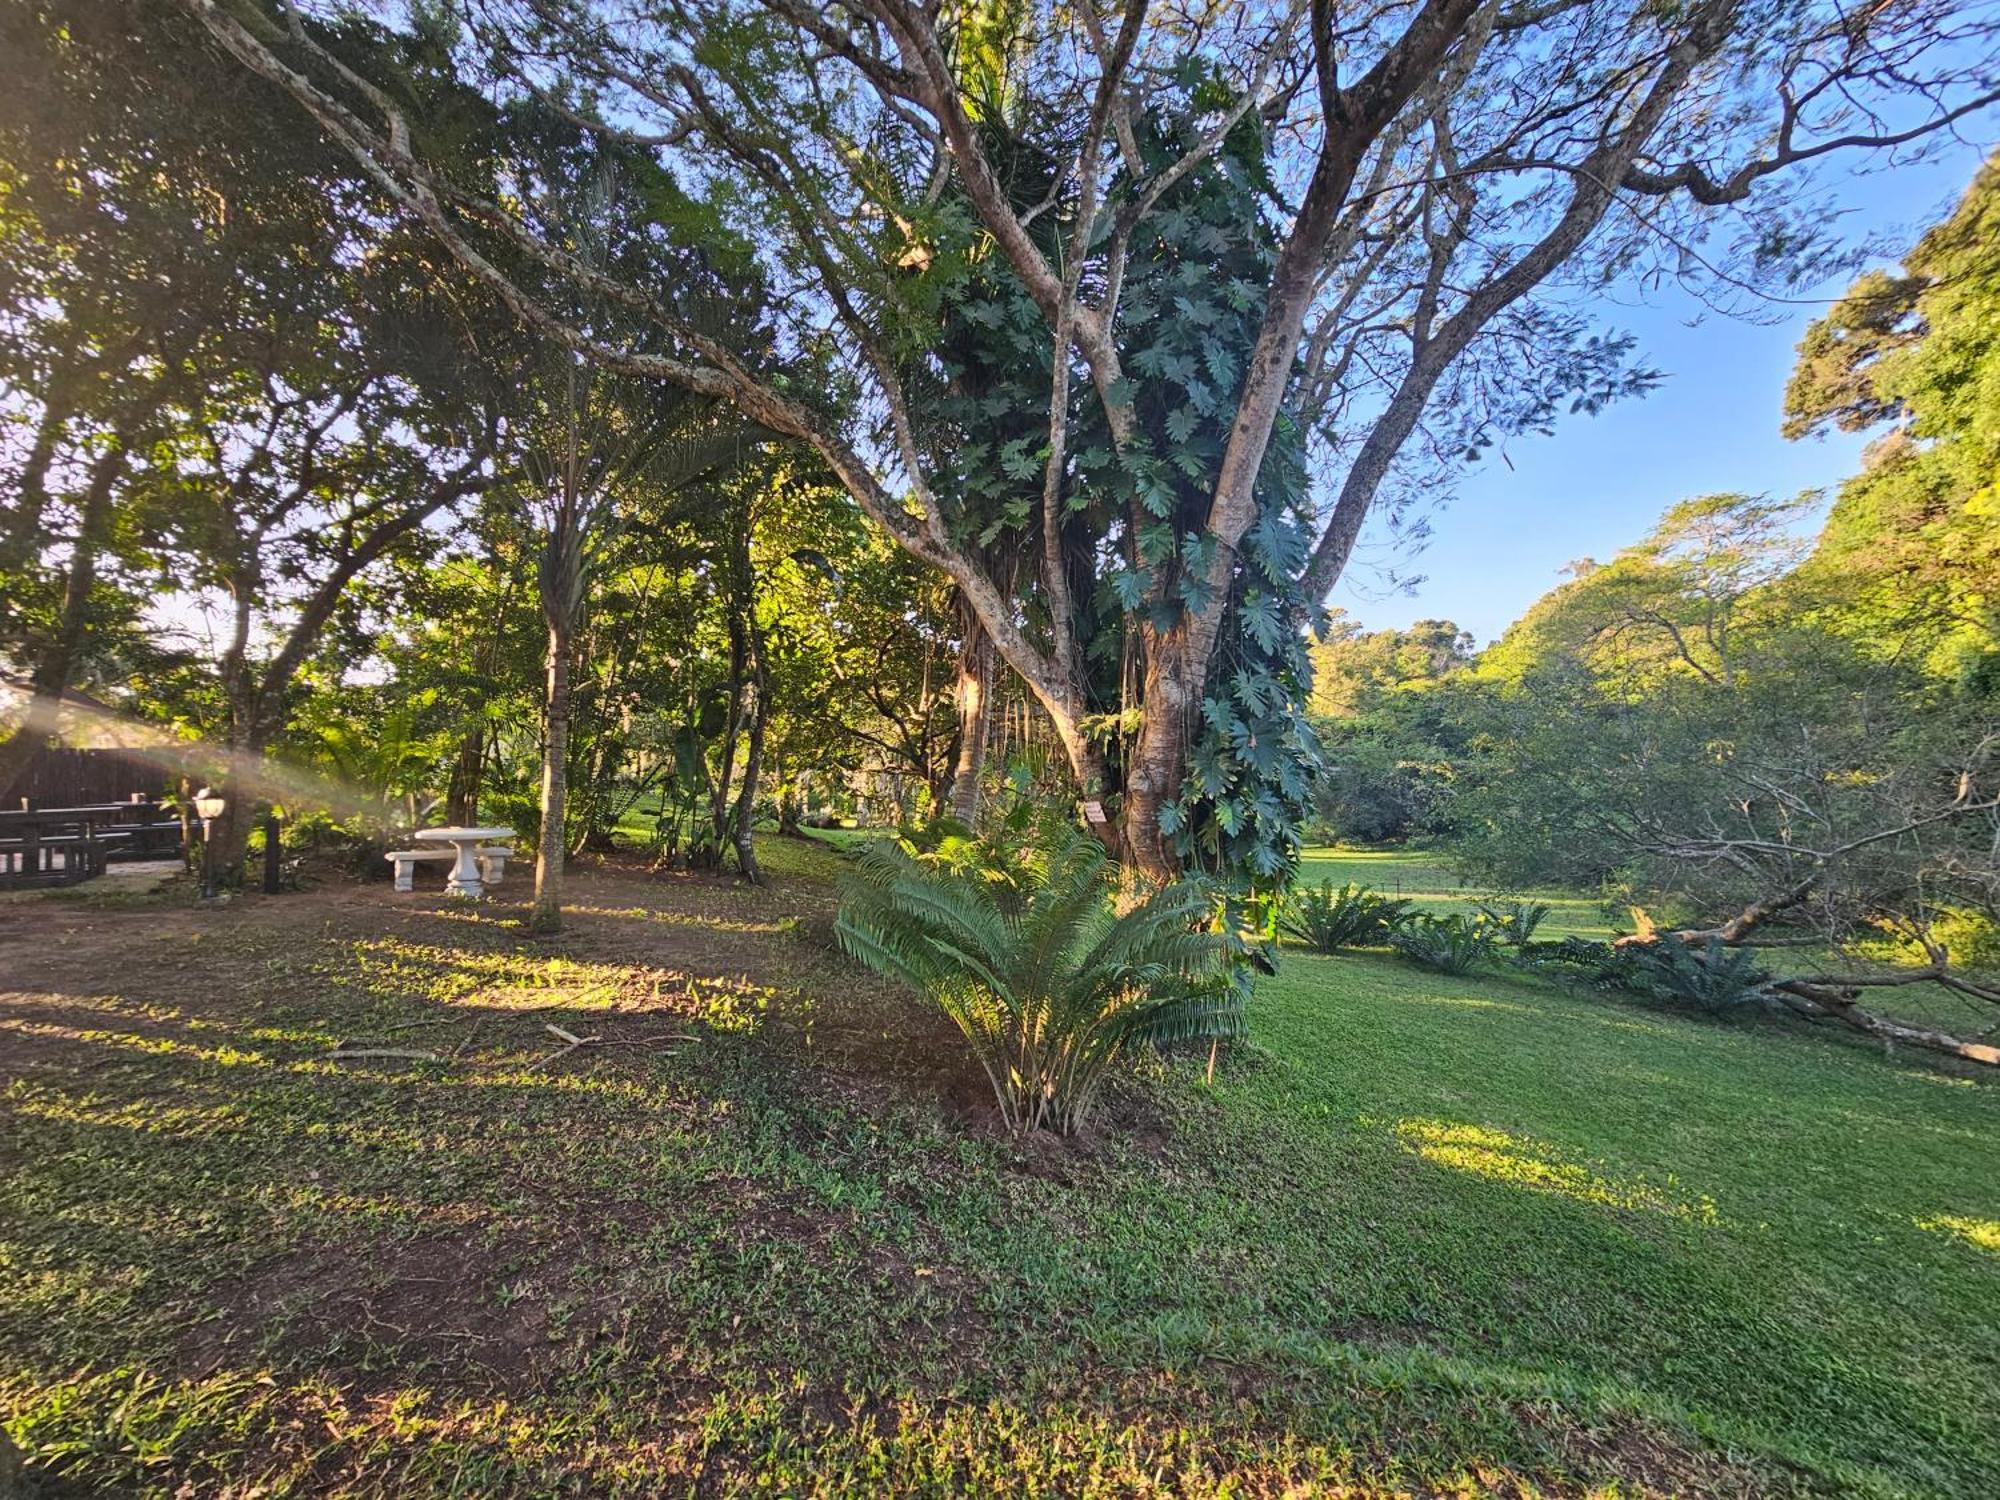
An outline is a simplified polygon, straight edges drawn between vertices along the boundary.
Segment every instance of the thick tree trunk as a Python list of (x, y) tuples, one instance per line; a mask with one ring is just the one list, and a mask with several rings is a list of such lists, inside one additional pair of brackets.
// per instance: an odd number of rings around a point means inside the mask
[(802, 836), (801, 826), (803, 774), (796, 781), (787, 777), (782, 753), (774, 763), (774, 779), (777, 789), (778, 831), (781, 836), (792, 837)]
[(551, 933), (560, 931), (566, 839), (567, 763), (570, 698), (571, 623), (560, 610), (550, 610), (546, 668), (545, 721), (540, 799), (541, 826), (538, 840), (534, 900), (529, 926), (536, 932)]
[(111, 497), (128, 458), (120, 443), (95, 464), (82, 503), (77, 534), (69, 563), (57, 628), (45, 643), (32, 672), (32, 693), (21, 721), (0, 745), (0, 796), (10, 791), (56, 730), (63, 692), (70, 686), (88, 622), (89, 599), (95, 584), (97, 559), (111, 515)]
[(1181, 861), (1160, 826), (1161, 809), (1179, 794), (1185, 778), (1188, 750), (1208, 662), (1192, 658), (1199, 643), (1191, 643), (1183, 633), (1150, 636), (1143, 672), (1143, 716), (1128, 767), (1122, 807), (1122, 841), (1127, 862), (1137, 874), (1154, 883), (1170, 881), (1179, 873)]
[(970, 828), (975, 825), (989, 737), (994, 653), (991, 641), (974, 611), (961, 598), (959, 608), (962, 641), (957, 682), (958, 748), (949, 801), (950, 816)]
[[(213, 877), (219, 886), (234, 887), (243, 883), (243, 874), (248, 855), (248, 838), (257, 820), (259, 801), (256, 789), (243, 777), (232, 774), (211, 785), (224, 799), (224, 811), (205, 831), (211, 845), (205, 856), (212, 860)], [(246, 750), (242, 758), (250, 761), (255, 755)]]
[(232, 703), (230, 723), (223, 738), (225, 760), (219, 776), (209, 784), (224, 800), (224, 811), (205, 832), (210, 844), (204, 856), (212, 861), (213, 876), (220, 886), (231, 887), (241, 884), (249, 837), (267, 795), (255, 772), (278, 728), (274, 715), (264, 705), (270, 700), (246, 693)]

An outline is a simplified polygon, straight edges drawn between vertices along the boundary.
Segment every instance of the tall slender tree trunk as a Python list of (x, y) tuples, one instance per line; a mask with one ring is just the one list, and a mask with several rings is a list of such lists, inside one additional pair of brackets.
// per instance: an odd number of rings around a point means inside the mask
[(545, 716), (540, 804), (541, 825), (538, 840), (534, 900), (530, 921), (531, 930), (547, 933), (560, 931), (566, 845), (567, 761), (570, 703), (570, 661), (572, 624), (563, 601), (546, 600), (549, 630), (546, 669)]
[(731, 842), (732, 800), (737, 742), (742, 728), (745, 696), (745, 650), (739, 621), (732, 611), (729, 623), (730, 643), (727, 716), (721, 738), (717, 777), (711, 791), (709, 813), (711, 834), (709, 856), (713, 867), (720, 868), (724, 848)]
[(57, 729), (63, 692), (70, 686), (88, 622), (90, 596), (95, 585), (98, 556), (109, 525), (112, 495), (127, 463), (127, 453), (121, 441), (95, 464), (81, 506), (78, 530), (65, 579), (63, 598), (56, 628), (45, 644), (32, 672), (32, 693), (21, 721), (0, 745), (0, 794), (10, 791)]
[(465, 733), (461, 740), (448, 783), (446, 813), (447, 822), (459, 826), (470, 826), (477, 817), (478, 796), (483, 776), (487, 733), (486, 725), (481, 722)]
[(974, 612), (961, 600), (959, 608), (962, 639), (956, 696), (958, 716), (958, 748), (949, 801), (951, 816), (969, 828), (976, 823), (990, 728), (992, 685), (995, 655), (991, 641)]
[(749, 726), (748, 741), (741, 785), (735, 804), (734, 843), (739, 870), (752, 884), (763, 885), (764, 881), (754, 850), (755, 801), (761, 771), (767, 713), (767, 687), (761, 634), (752, 608), (747, 622), (749, 655), (746, 688), (746, 715)]

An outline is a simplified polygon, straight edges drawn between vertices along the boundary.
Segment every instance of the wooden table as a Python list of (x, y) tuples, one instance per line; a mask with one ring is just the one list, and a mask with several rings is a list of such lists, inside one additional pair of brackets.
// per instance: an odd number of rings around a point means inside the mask
[(182, 845), (182, 826), (165, 803), (136, 798), (128, 802), (61, 808), (0, 810), (0, 887), (70, 884), (102, 874), (109, 859), (176, 853)]
[(450, 845), (456, 852), (456, 858), (447, 881), (447, 894), (472, 899), (480, 898), (485, 893), (476, 851), (481, 844), (514, 839), (518, 836), (514, 829), (503, 827), (470, 827), (448, 826), (417, 831), (415, 837), (418, 841)]

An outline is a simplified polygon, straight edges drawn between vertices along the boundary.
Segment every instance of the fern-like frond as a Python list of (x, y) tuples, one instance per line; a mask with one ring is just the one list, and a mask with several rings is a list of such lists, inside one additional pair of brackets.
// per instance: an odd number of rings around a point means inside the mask
[(1168, 886), (1127, 912), (1115, 911), (1103, 847), (1075, 827), (1050, 827), (1005, 859), (971, 857), (969, 841), (957, 835), (878, 844), (863, 853), (845, 887), (835, 930), (842, 948), (859, 961), (926, 994), (959, 1027), (992, 1081), (1004, 1116), (1013, 1127), (1071, 1129), (1086, 1116), (1102, 1074), (1127, 1046), (1240, 1035), (1245, 992), (1232, 968), (1233, 944), (1215, 926), (1208, 894), (1189, 884)]

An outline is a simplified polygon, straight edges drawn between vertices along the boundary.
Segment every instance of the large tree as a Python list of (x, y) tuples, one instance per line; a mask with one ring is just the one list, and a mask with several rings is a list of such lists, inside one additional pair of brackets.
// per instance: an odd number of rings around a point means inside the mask
[[(1074, 583), (1123, 573), (1132, 726), (1110, 838), (1142, 872), (1170, 874), (1209, 819), (1230, 859), (1274, 869), (1286, 850), (1239, 839), (1246, 824), (1283, 835), (1303, 782), (1270, 785), (1272, 696), (1294, 717), (1305, 685), (1284, 661), (1245, 675), (1217, 671), (1218, 652), (1270, 650), (1337, 581), (1370, 509), (1494, 437), (1643, 384), (1623, 341), (1593, 327), (1586, 300), (1609, 277), (1656, 269), (1720, 291), (1816, 261), (1830, 213), (1781, 174), (1840, 152), (1914, 143), (1998, 98), (1990, 16), (1943, 0), (1861, 9), (1818, 3), (1415, 0), (1344, 10), (1324, 0), (1117, 7), (778, 0), (480, 0), (457, 7), (497, 90), (547, 92), (578, 121), (651, 151), (713, 187), (717, 211), (752, 233), (780, 310), (780, 345), (846, 369), (860, 400), (763, 369), (726, 328), (687, 320), (665, 288), (606, 275), (461, 177), (431, 148), (420, 99), (396, 80), (347, 67), (291, 6), (179, 0), (243, 64), (284, 89), (528, 323), (591, 359), (733, 402), (758, 422), (807, 443), (895, 541), (951, 577), (988, 640), (1048, 712), (1091, 806), (1112, 788), (1081, 643), (1100, 592)], [(1039, 524), (1040, 566), (1026, 585), (995, 575), (937, 487), (905, 372), (939, 350), (947, 298), (981, 264), (1002, 267), (1048, 343), (1041, 442), (1016, 454), (1021, 502)], [(1321, 460), (1314, 533), (1294, 541), (1268, 460), (1292, 435)], [(653, 343), (604, 336), (539, 291), (544, 277), (562, 277), (650, 322)], [(1017, 169), (1024, 140), (1049, 164), (1047, 191), (1024, 202)], [(1118, 515), (1108, 530), (1065, 526), (1070, 507), (1095, 503)], [(1205, 217), (1227, 184), (1257, 222)], [(1215, 270), (1203, 285), (1165, 280), (1204, 254)], [(1192, 748), (1205, 735), (1213, 745), (1190, 782)]]
[(1843, 485), (1805, 573), (1828, 597), (1842, 602), (1835, 615), (1857, 640), (1910, 653), (1956, 690), (2000, 701), (2000, 335), (2000, 158), (1987, 161), (1951, 215), (1921, 236), (1896, 273), (1867, 272), (1804, 337), (1786, 399), (1787, 435), (1802, 437), (1831, 427), (1877, 431), (1862, 472)]
[(328, 258), (337, 239), (324, 176), (356, 173), (312, 133), (254, 120), (255, 110), (218, 110), (218, 99), (268, 92), (199, 45), (200, 33), (169, 11), (80, 2), (57, 15), (50, 6), (11, 6), (0, 20), (0, 45), (16, 69), (0, 98), (0, 490), (0, 652), (33, 678), (30, 708), (0, 749), (0, 792), (45, 744), (64, 688), (115, 676), (142, 624), (143, 592), (118, 579), (131, 485), (208, 379), (269, 355), (272, 321), (288, 316), (321, 278), (304, 270)]
[[(218, 865), (238, 863), (256, 804), (272, 792), (264, 754), (286, 724), (299, 677), (363, 577), (398, 551), (423, 545), (435, 516), (491, 483), (497, 411), (487, 333), (515, 327), (471, 278), (383, 202), (351, 157), (274, 107), (267, 85), (216, 57), (199, 29), (168, 8), (93, 4), (10, 12), (8, 37), (32, 65), (0, 116), (8, 181), (5, 368), (9, 412), (26, 418), (1, 564), (18, 576), (54, 578), (59, 601), (18, 631), (10, 609), (7, 648), (31, 655), (38, 704), (50, 702), (81, 670), (107, 593), (161, 637), (177, 627), (208, 662), (216, 694), (198, 723), (210, 744), (188, 758), (228, 787), (228, 811), (216, 827)], [(35, 712), (0, 751), (0, 781), (46, 737), (49, 716)], [(114, 591), (101, 576), (113, 560), (123, 572)]]

